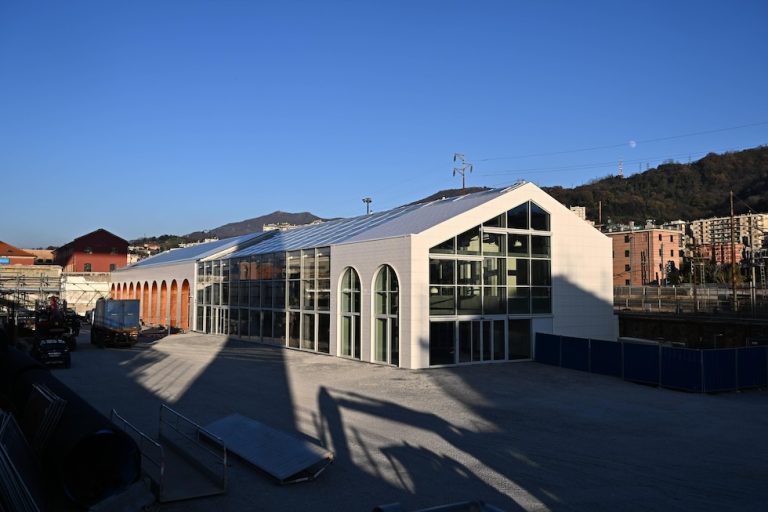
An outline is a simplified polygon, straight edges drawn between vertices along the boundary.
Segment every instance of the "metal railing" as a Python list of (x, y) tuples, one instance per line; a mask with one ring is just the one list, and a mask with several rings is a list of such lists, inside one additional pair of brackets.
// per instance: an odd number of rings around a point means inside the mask
[(159, 433), (160, 439), (173, 444), (180, 448), (213, 476), (219, 482), (222, 489), (227, 489), (227, 450), (223, 441), (217, 436), (211, 433), (196, 423), (165, 405), (161, 403)]
[(768, 316), (768, 289), (762, 288), (737, 287), (735, 298), (731, 287), (698, 286), (695, 292), (689, 284), (681, 286), (620, 286), (614, 288), (614, 310), (619, 311), (626, 311), (656, 313), (718, 313), (750, 317)]
[[(142, 468), (149, 478), (157, 485), (159, 494), (162, 494), (164, 487), (165, 465), (165, 459), (163, 447), (157, 442), (139, 430), (124, 418), (118, 414), (116, 410), (112, 408), (110, 416), (110, 420), (118, 427), (132, 437), (139, 447), (142, 458)], [(146, 460), (151, 470), (143, 464)]]

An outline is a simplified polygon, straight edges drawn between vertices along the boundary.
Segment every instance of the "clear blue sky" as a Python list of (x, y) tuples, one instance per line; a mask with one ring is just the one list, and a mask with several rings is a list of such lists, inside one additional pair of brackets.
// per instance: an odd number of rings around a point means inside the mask
[(112, 2), (6, 0), (0, 3), (0, 162), (2, 218), (0, 240), (22, 247), (59, 245), (101, 226), (127, 239), (168, 233), (183, 234), (280, 210), (309, 211), (326, 218), (364, 214), (363, 196), (373, 197), (373, 210), (384, 210), (460, 184), (452, 174), (452, 153), (462, 151), (475, 166), (468, 185), (503, 186), (521, 178), (543, 185), (574, 186), (615, 172), (621, 159), (627, 175), (667, 159), (694, 160), (708, 153), (768, 144), (768, 1), (749, 1), (419, 1), (146, 1)]

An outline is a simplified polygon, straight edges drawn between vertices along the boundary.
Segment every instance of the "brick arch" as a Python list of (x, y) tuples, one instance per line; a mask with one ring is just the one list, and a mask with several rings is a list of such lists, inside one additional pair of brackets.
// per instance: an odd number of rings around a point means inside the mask
[(181, 292), (181, 312), (180, 328), (184, 330), (189, 330), (189, 312), (190, 286), (189, 282), (186, 278), (182, 283)]
[(111, 286), (110, 291), (110, 298), (116, 298), (116, 288), (114, 282)]
[(134, 291), (134, 284), (131, 282), (128, 289), (128, 297), (129, 299), (133, 299), (135, 298)]
[(168, 300), (168, 289), (166, 281), (162, 281), (160, 288), (159, 315), (158, 323), (165, 326), (169, 325), (168, 318), (167, 314), (168, 314), (167, 302)]
[(141, 317), (144, 323), (148, 323), (149, 317), (149, 284), (145, 281), (143, 285), (142, 294), (142, 313)]
[(129, 298), (128, 293), (127, 285), (128, 284), (124, 283), (122, 285), (121, 297), (122, 299), (126, 299)]
[(150, 316), (149, 321), (150, 325), (157, 325), (158, 309), (158, 286), (156, 281), (153, 281), (151, 288), (150, 311)]
[(140, 282), (136, 282), (135, 289), (135, 294), (134, 298), (140, 300), (141, 298), (141, 284)]
[(176, 280), (171, 281), (170, 294), (170, 327), (178, 327), (179, 322), (178, 315), (178, 284)]

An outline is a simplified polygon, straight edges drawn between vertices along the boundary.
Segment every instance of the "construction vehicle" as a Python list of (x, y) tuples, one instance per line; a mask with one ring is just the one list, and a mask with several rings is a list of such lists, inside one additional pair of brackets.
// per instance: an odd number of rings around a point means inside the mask
[(76, 339), (79, 332), (79, 321), (71, 315), (67, 314), (66, 301), (61, 302), (57, 296), (49, 296), (47, 305), (38, 305), (34, 318), (35, 344), (44, 339), (58, 339), (65, 342), (69, 351), (76, 350)]
[(97, 300), (93, 313), (91, 328), (91, 343), (100, 347), (111, 346), (132, 346), (136, 343), (140, 329), (139, 307), (140, 301), (132, 299), (126, 300), (102, 299)]

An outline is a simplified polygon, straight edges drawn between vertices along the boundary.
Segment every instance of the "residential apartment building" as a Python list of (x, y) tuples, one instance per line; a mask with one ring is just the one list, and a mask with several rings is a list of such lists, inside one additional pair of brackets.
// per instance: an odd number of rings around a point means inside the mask
[[(692, 221), (691, 226), (695, 245), (731, 244), (731, 217), (719, 217), (717, 218), (701, 219)], [(734, 234), (735, 242), (749, 247), (758, 248), (762, 247), (764, 243), (765, 230), (768, 226), (768, 214), (746, 214), (734, 216)]]
[(643, 228), (610, 232), (604, 233), (612, 239), (613, 249), (613, 280), (614, 286), (642, 285), (659, 283), (664, 284), (670, 264), (679, 269), (681, 264), (681, 238), (685, 235), (677, 229), (651, 228)]

